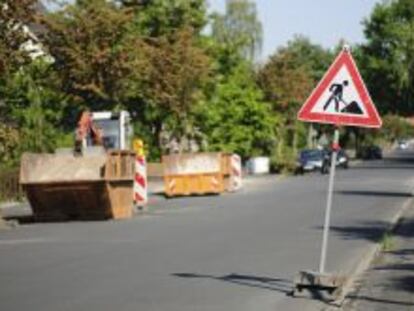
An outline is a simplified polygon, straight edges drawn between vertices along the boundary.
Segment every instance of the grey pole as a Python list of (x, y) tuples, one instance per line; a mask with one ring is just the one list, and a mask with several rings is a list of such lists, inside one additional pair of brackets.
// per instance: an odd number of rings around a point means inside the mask
[(321, 274), (325, 273), (326, 261), (326, 257), (327, 251), (329, 230), (332, 205), (333, 190), (336, 165), (337, 155), (337, 149), (339, 145), (339, 130), (336, 126), (335, 128), (331, 160), (330, 174), (329, 179), (329, 183), (327, 197), (327, 202), (326, 206), (324, 228), (320, 262), (319, 271)]

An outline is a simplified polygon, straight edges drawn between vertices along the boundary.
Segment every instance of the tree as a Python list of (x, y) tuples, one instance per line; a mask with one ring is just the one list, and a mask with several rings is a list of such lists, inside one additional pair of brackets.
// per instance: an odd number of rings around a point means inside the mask
[(24, 151), (50, 151), (56, 142), (54, 135), (55, 129), (59, 123), (62, 102), (60, 97), (54, 92), (53, 87), (56, 81), (54, 73), (50, 71), (50, 65), (41, 58), (35, 59), (26, 45), (33, 37), (32, 28), (39, 27), (41, 17), (38, 0), (4, 0), (0, 5), (0, 96), (1, 100), (0, 111), (1, 115), (0, 120), (2, 124), (0, 128), (0, 164), (5, 165), (16, 165), (19, 161), (19, 154)]
[(161, 134), (163, 130), (172, 133), (179, 139), (192, 129), (192, 108), (202, 96), (201, 87), (209, 75), (210, 61), (198, 39), (198, 34), (204, 24), (205, 10), (204, 1), (198, 0), (185, 1), (179, 0), (134, 1), (78, 0), (75, 4), (69, 5), (45, 20), (48, 31), (46, 41), (55, 60), (54, 66), (61, 74), (63, 83), (61, 88), (75, 100), (78, 106), (82, 105), (94, 110), (128, 108), (136, 121), (135, 127), (139, 136), (144, 136), (147, 143), (151, 144), (151, 156), (158, 155), (161, 147)]
[(3, 0), (0, 4), (0, 101), (0, 122), (10, 123), (11, 120), (7, 100), (7, 83), (12, 77), (21, 67), (31, 63), (32, 59), (28, 50), (22, 47), (29, 39), (29, 34), (27, 26), (34, 23), (37, 20), (36, 7), (37, 0)]
[(226, 11), (224, 15), (216, 13), (213, 15), (212, 34), (213, 38), (219, 43), (232, 50), (249, 60), (254, 60), (261, 51), (262, 41), (262, 25), (258, 18), (256, 4), (249, 0), (226, 0)]
[(261, 69), (258, 74), (258, 81), (264, 92), (267, 100), (271, 101), (274, 110), (282, 112), (289, 110), (294, 105), (298, 105), (304, 101), (309, 94), (312, 87), (312, 82), (311, 73), (308, 67), (295, 57), (297, 56), (292, 51), (287, 48), (281, 48), (277, 53), (270, 57), (269, 61)]
[(279, 121), (276, 128), (277, 142), (276, 156), (282, 159), (287, 150), (286, 147), (293, 148), (293, 154), (296, 150), (300, 141), (299, 133), (304, 133), (302, 124), (296, 121), (296, 115), (299, 108), (309, 94), (314, 84), (311, 74), (311, 70), (307, 64), (303, 62), (296, 52), (295, 45), (287, 46), (278, 50), (260, 70), (258, 74), (258, 82), (265, 95), (265, 99), (272, 104), (272, 111), (274, 115), (278, 115)]
[(59, 130), (62, 131), (64, 125), (63, 116), (66, 100), (65, 96), (58, 91), (57, 83), (58, 79), (50, 64), (40, 59), (38, 59), (30, 64), (20, 68), (7, 82), (5, 96), (4, 100), (10, 122), (14, 127), (19, 130), (19, 148), (20, 152), (27, 151), (51, 151), (56, 147)]
[(314, 84), (318, 83), (321, 79), (329, 67), (334, 58), (334, 54), (330, 51), (317, 44), (313, 43), (306, 37), (300, 35), (296, 35), (293, 39), (288, 42), (286, 48), (292, 55), (298, 65), (302, 65), (307, 68), (312, 79)]
[(274, 120), (269, 104), (264, 101), (262, 93), (255, 83), (254, 78), (254, 74), (247, 63), (242, 63), (220, 82), (217, 86), (213, 96), (202, 107), (199, 124), (207, 137), (208, 145), (208, 150), (231, 152), (235, 152), (241, 155), (245, 159), (251, 156), (264, 155), (269, 155), (274, 143)]
[(18, 158), (18, 153), (20, 140), (20, 136), (19, 131), (15, 128), (11, 126), (4, 124), (0, 124), (0, 166), (12, 165), (16, 163)]
[(129, 79), (131, 75), (141, 65), (140, 54), (141, 40), (128, 32), (133, 15), (125, 9), (120, 8), (113, 3), (103, 0), (83, 0), (67, 6), (61, 11), (49, 15), (44, 21), (47, 30), (44, 40), (54, 60), (54, 66), (60, 74), (64, 82), (62, 86), (63, 91), (71, 96), (81, 105), (85, 105), (93, 109), (113, 109), (122, 105), (123, 97), (129, 86)]
[(176, 30), (185, 29), (183, 28), (191, 29), (196, 35), (203, 29), (207, 22), (206, 13), (206, 0), (154, 0), (150, 1), (146, 0), (118, 0), (126, 8), (134, 9), (135, 17), (134, 23), (140, 33), (145, 36), (152, 37), (157, 37), (167, 35), (173, 35)]
[(361, 58), (363, 66), (363, 73), (366, 77), (366, 81), (373, 97), (374, 102), (376, 102), (380, 111), (385, 112), (412, 114), (414, 106), (414, 2), (410, 0), (397, 0), (393, 1), (386, 1), (376, 5), (371, 15), (364, 23), (367, 42), (361, 47), (362, 53)]
[[(173, 137), (179, 141), (191, 133), (194, 129), (193, 111), (203, 97), (203, 85), (208, 81), (211, 69), (210, 59), (202, 48), (198, 46), (193, 32), (191, 28), (179, 30), (173, 35), (150, 39), (141, 47), (147, 64), (144, 72), (140, 72), (137, 80), (141, 81), (143, 97), (141, 99), (146, 111), (145, 120), (140, 119), (153, 127), (152, 133), (156, 137), (158, 149), (163, 146), (162, 133), (166, 131)], [(134, 109), (134, 100), (130, 109)]]
[(395, 142), (399, 139), (407, 138), (413, 135), (414, 129), (412, 125), (408, 121), (401, 117), (396, 115), (386, 115), (383, 119), (383, 129), (382, 134), (385, 139), (390, 142)]
[(28, 51), (21, 48), (24, 43), (28, 40), (28, 34), (24, 27), (35, 21), (36, 15), (35, 5), (38, 0), (3, 0), (0, 4), (0, 78), (4, 79), (9, 74), (24, 64), (30, 62), (30, 59)]

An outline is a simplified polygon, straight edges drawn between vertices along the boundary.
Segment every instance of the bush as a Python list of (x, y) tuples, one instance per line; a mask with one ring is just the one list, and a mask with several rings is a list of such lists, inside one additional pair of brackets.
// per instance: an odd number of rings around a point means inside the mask
[(4, 124), (0, 124), (0, 164), (4, 166), (11, 166), (15, 165), (18, 161), (19, 155), (19, 146), (21, 137), (17, 129), (10, 126)]
[(297, 167), (296, 160), (297, 156), (293, 149), (291, 148), (285, 147), (281, 157), (280, 155), (279, 157), (275, 155), (271, 157), (270, 164), (271, 168), (271, 172), (275, 173), (288, 174), (293, 174), (296, 170), (296, 165)]

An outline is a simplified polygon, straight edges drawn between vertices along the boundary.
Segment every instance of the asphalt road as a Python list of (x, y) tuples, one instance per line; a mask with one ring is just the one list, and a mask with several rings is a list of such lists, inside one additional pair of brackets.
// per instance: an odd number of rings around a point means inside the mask
[[(154, 196), (152, 213), (126, 221), (53, 223), (22, 225), (15, 229), (0, 231), (0, 310), (33, 310), (52, 311), (67, 310), (202, 311), (221, 310), (225, 311), (260, 310), (319, 310), (325, 307), (324, 303), (307, 298), (293, 298), (286, 295), (291, 289), (293, 277), (300, 270), (314, 269), (318, 268), (328, 177), (316, 173), (304, 176), (284, 178), (272, 176), (249, 179), (244, 190), (236, 194), (169, 200)], [(335, 188), (332, 223), (327, 260), (327, 270), (345, 273), (357, 264), (367, 247), (379, 239), (386, 224), (404, 203), (410, 199), (414, 180), (414, 154), (410, 151), (402, 151), (392, 159), (364, 163), (348, 170), (338, 170)]]

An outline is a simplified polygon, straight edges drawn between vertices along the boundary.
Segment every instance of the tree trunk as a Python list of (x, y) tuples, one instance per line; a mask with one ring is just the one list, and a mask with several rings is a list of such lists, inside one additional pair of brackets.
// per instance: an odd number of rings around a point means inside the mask
[(278, 128), (277, 132), (279, 137), (277, 145), (277, 158), (280, 159), (283, 157), (283, 150), (285, 139), (284, 134), (285, 134), (283, 129), (282, 128)]
[(307, 147), (310, 149), (314, 148), (314, 140), (313, 136), (314, 132), (313, 124), (311, 123), (308, 128), (307, 143)]
[(6, 228), (6, 224), (7, 225), (3, 218), (2, 217), (1, 213), (0, 216), (0, 229), (5, 228)]
[(162, 133), (163, 135), (162, 128), (163, 130), (162, 122), (156, 122), (155, 125), (155, 136), (157, 139), (157, 146), (160, 151), (160, 153), (161, 155), (165, 153), (165, 151), (163, 147), (163, 140)]
[(298, 125), (297, 127), (298, 123), (297, 121), (294, 121), (293, 132), (292, 146), (294, 154), (298, 153), (297, 152), (298, 146)]

